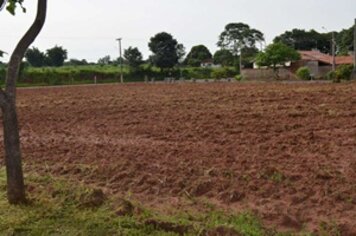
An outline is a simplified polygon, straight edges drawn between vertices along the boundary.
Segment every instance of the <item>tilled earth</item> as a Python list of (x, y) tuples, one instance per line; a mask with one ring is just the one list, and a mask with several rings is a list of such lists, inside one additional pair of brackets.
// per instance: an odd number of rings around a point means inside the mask
[(188, 197), (209, 199), (224, 208), (234, 212), (249, 210), (255, 212), (267, 226), (275, 227), (280, 230), (319, 230), (321, 224), (338, 227), (342, 235), (356, 235), (356, 83), (342, 84), (289, 84), (267, 83), (246, 84), (228, 83), (211, 83), (207, 84), (190, 84), (156, 85), (146, 84), (89, 86), (28, 89), (19, 89), (18, 94), (18, 106), (21, 129), (23, 154), (27, 169), (35, 169), (40, 173), (49, 172), (55, 175), (78, 179), (104, 189), (108, 194), (117, 195), (131, 194), (145, 204), (159, 208), (164, 206), (184, 209), (181, 199)]

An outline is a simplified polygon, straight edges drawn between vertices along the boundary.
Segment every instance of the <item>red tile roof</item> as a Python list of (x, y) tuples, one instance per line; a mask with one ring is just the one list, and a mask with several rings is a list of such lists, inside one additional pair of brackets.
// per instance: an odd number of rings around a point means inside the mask
[[(299, 51), (302, 60), (311, 61), (309, 60), (316, 61), (314, 60), (329, 64), (332, 64), (332, 56), (322, 53), (318, 51), (314, 50), (315, 51)], [(336, 56), (336, 65), (349, 64), (353, 64), (353, 57), (351, 56)]]

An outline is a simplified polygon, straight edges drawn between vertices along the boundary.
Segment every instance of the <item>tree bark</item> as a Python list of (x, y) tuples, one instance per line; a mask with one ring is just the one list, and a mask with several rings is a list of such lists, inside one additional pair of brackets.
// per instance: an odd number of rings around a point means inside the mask
[(26, 203), (26, 199), (22, 165), (22, 160), (20, 146), (20, 139), (18, 121), (16, 107), (16, 84), (19, 72), (20, 65), (26, 51), (36, 38), (40, 32), (45, 22), (47, 9), (47, 0), (38, 0), (37, 13), (35, 21), (17, 45), (9, 61), (6, 79), (5, 91), (1, 90), (0, 95), (0, 104), (3, 115), (4, 137), (6, 170), (7, 176), (7, 193), (9, 204), (22, 204)]

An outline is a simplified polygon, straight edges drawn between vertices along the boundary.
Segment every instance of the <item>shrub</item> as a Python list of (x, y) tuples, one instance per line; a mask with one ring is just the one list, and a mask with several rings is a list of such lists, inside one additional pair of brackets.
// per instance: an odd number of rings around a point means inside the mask
[(353, 65), (342, 65), (338, 67), (336, 71), (336, 77), (341, 80), (341, 79), (344, 80), (349, 80), (351, 77), (353, 70)]
[(329, 80), (335, 80), (336, 78), (336, 72), (332, 71), (328, 72), (326, 75), (326, 79)]
[(241, 75), (237, 75), (234, 77), (236, 81), (241, 81), (245, 78)]
[(217, 69), (213, 71), (212, 70), (211, 77), (213, 77), (215, 79), (221, 79), (226, 78), (226, 73), (225, 69), (221, 68)]
[(303, 80), (310, 80), (311, 78), (311, 74), (309, 68), (306, 67), (302, 67), (297, 70), (296, 74), (298, 77), (299, 78)]
[(215, 79), (221, 79), (225, 78), (234, 77), (234, 76), (236, 73), (237, 72), (232, 69), (228, 68), (220, 68), (213, 70), (211, 74), (211, 77)]

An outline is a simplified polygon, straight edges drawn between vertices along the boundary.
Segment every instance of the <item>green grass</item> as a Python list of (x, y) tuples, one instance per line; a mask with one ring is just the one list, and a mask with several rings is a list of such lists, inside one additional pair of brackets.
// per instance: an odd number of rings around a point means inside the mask
[[(161, 236), (179, 235), (177, 228), (184, 228), (185, 235), (204, 235), (207, 231), (222, 227), (226, 229), (232, 229), (242, 235), (251, 236), (278, 235), (288, 235), (265, 229), (259, 220), (251, 213), (247, 212), (235, 215), (222, 211), (212, 204), (201, 200), (196, 200), (207, 207), (203, 212), (197, 212), (189, 210), (171, 215), (165, 215), (154, 210), (146, 209), (138, 203), (127, 200), (134, 208), (133, 214), (119, 215), (115, 213), (120, 209), (114, 207), (117, 199), (106, 199), (98, 205), (87, 204), (94, 190), (85, 186), (78, 182), (71, 182), (64, 179), (34, 174), (27, 175), (26, 179), (29, 204), (22, 206), (13, 206), (8, 204), (6, 197), (6, 181), (4, 169), (0, 169), (0, 235), (80, 235), (86, 236), (114, 235), (156, 235)], [(159, 224), (155, 226), (147, 222), (152, 222)], [(301, 236), (310, 234), (297, 234)]]
[(6, 199), (5, 188), (5, 173), (1, 169), (0, 174), (0, 235), (84, 235), (160, 235), (172, 235), (159, 230), (155, 230), (151, 227), (140, 223), (133, 217), (118, 217), (111, 208), (109, 200), (100, 207), (90, 208), (82, 207), (81, 198), (89, 194), (91, 189), (78, 185), (74, 185), (62, 180), (56, 180), (49, 177), (43, 177), (32, 175), (27, 177), (31, 191), (29, 197), (31, 204), (24, 206), (13, 206), (9, 205)]

